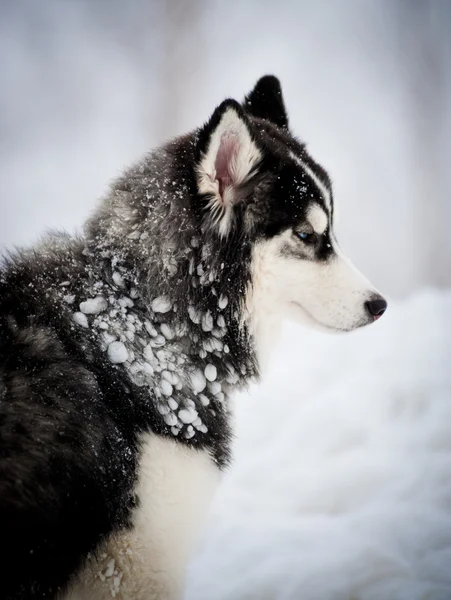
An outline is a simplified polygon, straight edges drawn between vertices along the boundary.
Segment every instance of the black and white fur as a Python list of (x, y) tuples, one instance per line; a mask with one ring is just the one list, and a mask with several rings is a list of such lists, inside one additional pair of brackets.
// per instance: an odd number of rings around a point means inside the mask
[(334, 330), (351, 330), (373, 321), (385, 311), (386, 302), (341, 253), (333, 233), (333, 196), (329, 177), (290, 133), (279, 81), (269, 76), (262, 78), (242, 104), (230, 99), (223, 102), (204, 126), (147, 155), (112, 185), (110, 192), (87, 224), (83, 238), (52, 234), (41, 245), (6, 258), (0, 274), (0, 471), (1, 597), (5, 600), (62, 598), (66, 600), (151, 599), (175, 600), (181, 597), (186, 563), (199, 524), (230, 455), (229, 395), (258, 377), (282, 320), (286, 316)]

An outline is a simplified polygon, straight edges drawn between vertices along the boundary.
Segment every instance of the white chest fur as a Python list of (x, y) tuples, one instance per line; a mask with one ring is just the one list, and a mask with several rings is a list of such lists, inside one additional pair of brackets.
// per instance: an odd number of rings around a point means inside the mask
[(132, 529), (110, 538), (100, 551), (98, 557), (88, 560), (87, 565), (66, 596), (64, 600), (103, 600), (114, 598), (121, 600), (178, 600), (182, 594), (186, 564), (219, 479), (220, 472), (207, 452), (194, 450), (174, 440), (148, 434), (143, 438), (138, 481), (136, 489), (139, 505), (134, 514)]

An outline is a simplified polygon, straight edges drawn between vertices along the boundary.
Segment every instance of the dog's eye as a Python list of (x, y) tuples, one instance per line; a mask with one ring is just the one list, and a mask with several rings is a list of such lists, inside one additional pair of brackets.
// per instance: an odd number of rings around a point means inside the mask
[(296, 232), (297, 237), (301, 239), (304, 243), (309, 244), (311, 244), (315, 242), (316, 237), (314, 233), (302, 232)]

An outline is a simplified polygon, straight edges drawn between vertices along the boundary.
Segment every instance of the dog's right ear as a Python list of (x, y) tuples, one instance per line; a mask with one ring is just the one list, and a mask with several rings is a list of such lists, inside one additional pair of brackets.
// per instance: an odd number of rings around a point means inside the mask
[(251, 133), (249, 119), (240, 104), (234, 100), (225, 101), (216, 109), (208, 123), (200, 131), (198, 137), (198, 159), (196, 167), (196, 175), (199, 194), (205, 196), (208, 200), (206, 217), (208, 225), (222, 236), (226, 236), (230, 230), (234, 217), (234, 207), (240, 200), (240, 186), (248, 180), (255, 173), (262, 158), (262, 154)]
[(284, 129), (288, 129), (288, 118), (284, 103), (281, 86), (279, 79), (272, 75), (266, 75), (259, 79), (254, 88), (245, 98), (244, 103), (244, 107), (249, 114), (259, 118), (265, 119)]

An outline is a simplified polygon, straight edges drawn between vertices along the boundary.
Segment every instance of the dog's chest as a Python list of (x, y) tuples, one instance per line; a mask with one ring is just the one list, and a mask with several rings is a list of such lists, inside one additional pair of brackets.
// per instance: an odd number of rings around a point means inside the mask
[(172, 439), (148, 433), (142, 439), (137, 482), (135, 491), (139, 503), (132, 516), (132, 528), (112, 536), (100, 550), (97, 558), (91, 558), (65, 600), (103, 600), (109, 598), (144, 600), (158, 599), (173, 600), (179, 598), (183, 587), (187, 563), (195, 541), (202, 528), (206, 513), (219, 480), (220, 472), (206, 450), (197, 451)]

